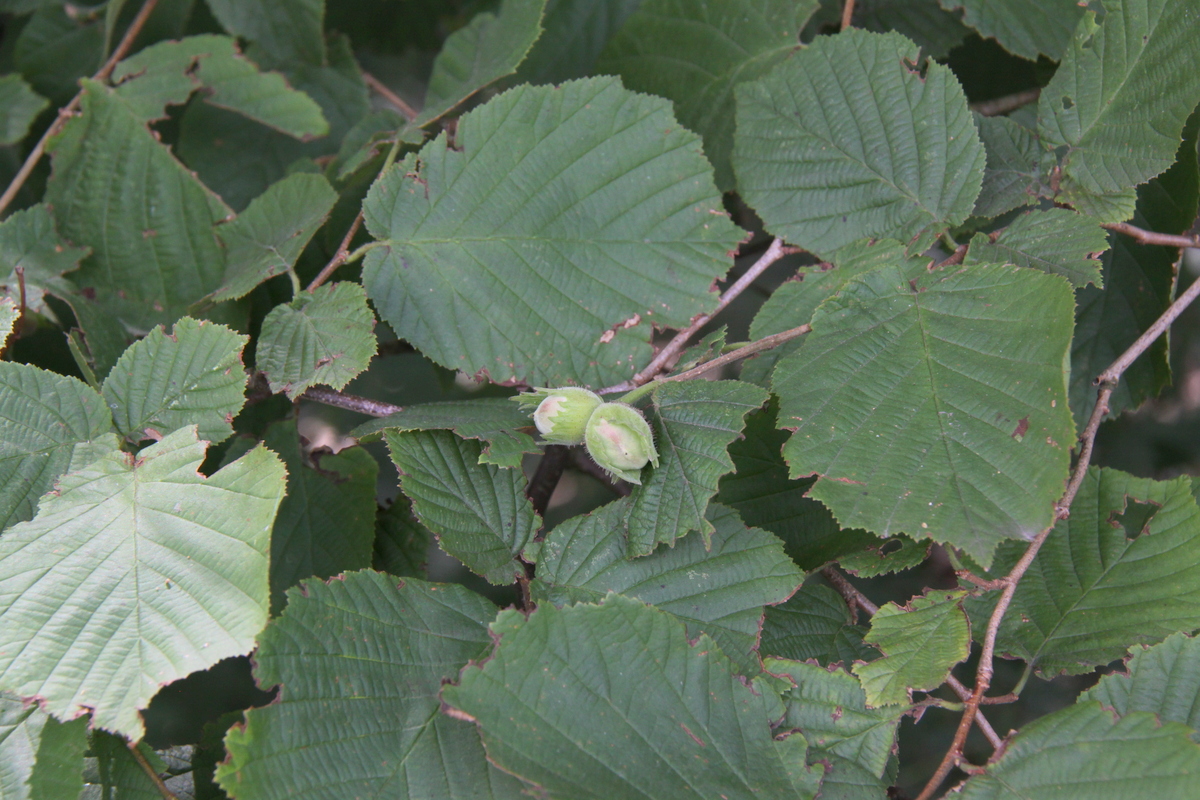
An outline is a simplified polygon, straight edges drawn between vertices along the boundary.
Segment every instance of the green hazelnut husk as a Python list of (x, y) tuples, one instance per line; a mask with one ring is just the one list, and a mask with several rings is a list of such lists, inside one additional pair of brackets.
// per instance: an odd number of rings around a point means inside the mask
[(544, 441), (551, 444), (576, 445), (584, 441), (586, 425), (594, 410), (602, 404), (602, 399), (591, 391), (577, 387), (541, 388), (518, 395), (515, 399), (526, 410), (533, 409), (533, 420)]
[(602, 403), (594, 410), (587, 424), (584, 440), (589, 454), (596, 463), (612, 475), (634, 484), (641, 484), (640, 471), (648, 462), (658, 467), (658, 455), (650, 427), (640, 412), (626, 403)]

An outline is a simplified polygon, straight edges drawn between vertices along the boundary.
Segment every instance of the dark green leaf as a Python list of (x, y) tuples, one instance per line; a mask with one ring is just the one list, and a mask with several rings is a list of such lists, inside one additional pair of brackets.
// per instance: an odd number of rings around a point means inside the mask
[(862, 643), (867, 628), (854, 624), (844, 599), (832, 589), (820, 583), (804, 585), (785, 604), (767, 608), (762, 628), (760, 652), (763, 656), (774, 656), (799, 661), (814, 659), (823, 665), (840, 663), (848, 667), (856, 660), (867, 661), (879, 657), (878, 650)]
[(519, 783), (488, 765), (477, 732), (468, 724), (439, 714), (438, 691), (468, 660), (483, 656), (490, 642), (486, 625), (496, 611), (485, 599), (459, 586), (431, 584), (412, 579), (403, 581), (365, 570), (325, 583), (312, 579), (289, 593), (287, 608), (260, 636), (255, 673), (260, 685), (282, 687), (279, 702), (246, 712), (246, 726), (234, 726), (225, 737), (230, 758), (217, 767), (217, 782), (232, 796), (242, 800), (312, 800), (335, 797), (440, 798), (447, 800), (518, 800)]
[(717, 186), (724, 191), (734, 189), (734, 176), (730, 160), (733, 149), (735, 118), (734, 85), (759, 78), (799, 48), (799, 32), (817, 6), (817, 0), (645, 0), (608, 45), (597, 64), (597, 71), (619, 75), (628, 88), (672, 99), (680, 122), (703, 136), (705, 153), (714, 166)]
[(986, 162), (982, 187), (972, 213), (977, 216), (992, 218), (1018, 207), (1032, 203), (1039, 195), (1049, 195), (1049, 171), (1054, 165), (1053, 153), (1041, 147), (1037, 134), (1008, 117), (977, 117), (976, 121), (986, 152)]
[(829, 506), (842, 527), (861, 527), (885, 537), (900, 532), (961, 547), (986, 566), (1000, 540), (1031, 538), (1050, 522), (1067, 473), (1073, 427), (1066, 401), (1065, 361), (1074, 302), (1065, 279), (1011, 266), (962, 267), (933, 273), (917, 268), (884, 267), (856, 278), (818, 309), (804, 347), (778, 364), (772, 385), (781, 398), (780, 426), (796, 429), (784, 449), (793, 476), (819, 475), (810, 495)]
[(46, 107), (50, 101), (39, 95), (17, 74), (0, 76), (0, 146), (7, 146), (19, 143), (26, 135), (35, 119)]
[(325, 0), (205, 0), (214, 15), (228, 33), (250, 40), (273, 63), (305, 63), (321, 66), (326, 63), (326, 49), (323, 30)]
[(865, 664), (854, 664), (853, 671), (862, 681), (868, 704), (872, 706), (910, 702), (911, 689), (930, 690), (940, 686), (953, 666), (966, 658), (970, 649), (970, 627), (961, 603), (967, 592), (930, 590), (903, 606), (888, 602), (872, 618), (870, 629), (863, 640), (880, 648), (885, 656)]
[(375, 570), (398, 576), (425, 577), (426, 557), (434, 538), (431, 532), (418, 522), (412, 513), (409, 502), (401, 495), (386, 509), (380, 509), (377, 513), (372, 565)]
[(713, 504), (705, 517), (715, 527), (709, 547), (697, 536), (688, 537), (671, 548), (660, 548), (647, 557), (629, 560), (622, 522), (625, 501), (617, 501), (583, 517), (576, 517), (557, 526), (536, 549), (528, 548), (537, 563), (536, 577), (531, 586), (535, 599), (556, 603), (599, 602), (610, 591), (639, 599), (678, 616), (688, 625), (689, 639), (707, 632), (745, 675), (755, 675), (760, 669), (756, 648), (764, 606), (781, 602), (794, 592), (804, 577), (785, 554), (779, 540), (767, 532), (744, 526), (733, 511)]
[(367, 253), (363, 281), (378, 313), (398, 333), (440, 364), (472, 373), (486, 372), (493, 381), (523, 380), (536, 385), (604, 385), (630, 377), (650, 356), (650, 326), (683, 328), (696, 314), (714, 308), (713, 281), (726, 272), (739, 234), (724, 214), (696, 136), (676, 124), (666, 101), (628, 92), (614, 78), (569, 82), (559, 87), (518, 87), (459, 119), (453, 149), (445, 133), (377, 181), (364, 204), (367, 228), (386, 245)]
[(0, 796), (7, 800), (77, 800), (83, 788), (83, 757), (87, 742), (85, 718), (66, 723), (59, 722), (33, 704), (26, 704), (16, 697), (0, 692)]
[(480, 463), (482, 447), (477, 441), (461, 439), (446, 431), (388, 431), (385, 436), (393, 460), (401, 472), (401, 489), (413, 502), (413, 510), (420, 522), (436, 535), (442, 548), (493, 584), (509, 583), (525, 570), (516, 558), (539, 528), (541, 521), (524, 495), (525, 481), (518, 471)]
[(1007, 51), (1034, 61), (1043, 54), (1055, 61), (1061, 60), (1085, 11), (1076, 0), (940, 0), (944, 9), (964, 11), (963, 21), (984, 37), (996, 39)]
[(38, 696), (51, 714), (68, 720), (90, 709), (94, 725), (138, 739), (144, 728), (139, 713), (161, 686), (230, 656), (247, 653), (266, 620), (269, 531), (284, 490), (284, 467), (272, 453), (260, 447), (206, 479), (198, 472), (206, 448), (191, 428), (179, 430), (141, 451), (136, 457), (112, 448), (98, 460), (61, 478), (54, 493), (44, 497), (34, 520), (17, 524), (0, 538), (0, 687), (24, 697)]
[(1076, 288), (1091, 284), (1102, 286), (1100, 255), (1108, 249), (1107, 232), (1093, 219), (1069, 210), (1057, 208), (1027, 212), (1016, 218), (994, 238), (984, 234), (975, 234), (963, 264), (1008, 263), (1063, 276)]
[(838, 562), (847, 571), (859, 577), (872, 577), (913, 568), (921, 564), (928, 556), (931, 544), (926, 541), (917, 542), (902, 534), (882, 541), (877, 540), (866, 548), (850, 554), (839, 557)]
[(17, 268), (24, 269), (24, 299), (26, 308), (54, 319), (54, 315), (44, 301), (45, 293), (63, 294), (68, 284), (56, 279), (65, 273), (77, 268), (80, 260), (88, 255), (88, 249), (74, 247), (63, 241), (56, 232), (50, 212), (43, 203), (15, 212), (0, 223), (0, 276), (4, 276), (0, 289), (0, 294), (13, 298), (19, 303), (22, 295)]
[(225, 327), (184, 317), (176, 323), (170, 336), (159, 327), (128, 348), (106, 378), (102, 392), (115, 420), (117, 430), (133, 443), (149, 438), (154, 439), (189, 425), (197, 425), (200, 438), (217, 444), (232, 434), (232, 421), (245, 402), (244, 391), (247, 379), (240, 355), (248, 339)]
[[(971, 31), (960, 21), (960, 15), (944, 11), (935, 0), (858, 0), (854, 7), (853, 27), (881, 33), (892, 31), (902, 34), (919, 45), (924, 54), (936, 59), (944, 59), (951, 50), (960, 44)], [(822, 0), (824, 23), (829, 26), (838, 26), (844, 4), (842, 0)]]
[(1125, 673), (1116, 672), (1104, 676), (1096, 686), (1083, 693), (1080, 700), (1095, 700), (1123, 716), (1136, 711), (1152, 711), (1160, 720), (1182, 722), (1193, 729), (1192, 740), (1200, 740), (1200, 705), (1195, 701), (1200, 694), (1200, 639), (1178, 633), (1149, 648), (1135, 647), (1131, 649)]
[(539, 448), (531, 436), (522, 429), (532, 429), (531, 417), (507, 398), (484, 398), (475, 400), (453, 401), (416, 405), (386, 417), (367, 422), (352, 430), (350, 435), (364, 441), (372, 441), (378, 438), (380, 433), (390, 430), (453, 430), (460, 438), (483, 440), (486, 444), (480, 454), (480, 462), (507, 467), (519, 467), (523, 454), (538, 452)]
[(768, 399), (765, 391), (750, 384), (736, 381), (685, 381), (663, 383), (653, 393), (656, 441), (661, 463), (643, 474), (643, 483), (631, 496), (626, 522), (628, 529), (630, 556), (648, 555), (661, 543), (672, 544), (690, 531), (699, 531), (706, 543), (714, 528), (704, 516), (709, 500), (717, 493), (719, 477), (733, 470), (734, 465), (726, 451), (732, 441), (739, 437), (747, 414), (762, 405)]
[(638, 8), (643, 0), (547, 0), (542, 21), (543, 33), (534, 44), (517, 71), (517, 81), (537, 84), (556, 84), (568, 80), (586, 77), (592, 73), (600, 54), (611, 37)]
[(478, 723), (490, 761), (538, 786), (544, 797), (577, 800), (623, 798), (814, 798), (822, 770), (805, 766), (805, 739), (797, 733), (778, 742), (770, 736), (764, 698), (750, 690), (712, 640), (703, 635), (694, 646), (688, 642), (683, 625), (673, 617), (633, 599), (611, 594), (601, 605), (578, 604), (560, 609), (545, 603), (526, 619), (520, 612), (502, 612), (493, 628), (501, 637), (495, 654), (482, 665), (465, 668), (459, 685), (444, 688), (443, 700)]
[(760, 214), (768, 231), (824, 255), (856, 239), (886, 237), (901, 239), (913, 252), (924, 250), (940, 232), (967, 219), (980, 190), (985, 162), (984, 150), (971, 118), (961, 86), (948, 68), (931, 62), (923, 77), (910, 67), (918, 61), (918, 47), (902, 36), (848, 30), (836, 36), (822, 37), (762, 78), (738, 88), (737, 125), (733, 160), (739, 187), (746, 201)]
[(65, 105), (78, 90), (78, 79), (93, 74), (100, 67), (104, 57), (103, 26), (89, 15), (70, 15), (62, 2), (43, 4), (20, 30), (13, 47), (13, 54), (17, 66), (25, 78), (38, 93), (48, 98), (57, 106)]

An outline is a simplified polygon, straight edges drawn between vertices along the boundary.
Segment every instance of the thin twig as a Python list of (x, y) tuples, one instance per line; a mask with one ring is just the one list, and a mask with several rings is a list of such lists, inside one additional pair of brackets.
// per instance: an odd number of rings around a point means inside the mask
[(357, 233), (363, 221), (364, 215), (362, 210), (360, 209), (340, 244), (335, 254), (327, 264), (309, 284), (306, 290), (311, 293), (320, 286), (342, 265), (346, 262), (349, 255), (349, 246)]
[[(80, 108), (84, 92), (82, 88), (66, 106), (59, 110), (57, 117), (44, 133), (26, 159), (0, 198), (0, 215), (7, 208), (29, 177), (44, 153), (49, 140), (60, 132), (68, 119)], [(107, 80), (115, 67), (127, 54), (159, 0), (145, 0), (117, 47), (99, 71), (92, 76), (92, 80), (101, 81)]]
[(538, 516), (544, 516), (553, 493), (559, 482), (569, 460), (569, 450), (568, 446), (551, 444), (546, 446), (536, 469), (527, 486), (525, 493)]
[(155, 770), (138, 748), (137, 743), (132, 742), (128, 742), (127, 746), (134, 759), (150, 779), (165, 800), (179, 800), (177, 796), (169, 789)]
[(845, 30), (850, 27), (855, 8), (855, 0), (844, 0), (842, 12), (840, 29)]
[(961, 264), (964, 260), (969, 248), (969, 244), (965, 243), (955, 247), (951, 255), (942, 261), (937, 263), (933, 268), (938, 269), (944, 267)]
[(1002, 580), (1004, 587), (988, 621), (974, 687), (949, 750), (916, 800), (929, 800), (962, 756), (962, 747), (992, 678), (995, 647), (999, 629), (1020, 581), (1058, 521), (1068, 519), (1071, 506), (1087, 473), (1094, 450), (1095, 439), (1100, 425), (1109, 409), (1108, 403), (1116, 386), (1126, 370), (1170, 325), (1200, 294), (1200, 281), (1195, 281), (1149, 328), (1096, 379), (1099, 389), (1091, 416), (1080, 437), (1079, 456), (1065, 491), (1056, 506), (1054, 521), (1034, 538), (1020, 559)]
[(1139, 243), (1145, 245), (1160, 245), (1178, 248), (1200, 247), (1200, 236), (1194, 235), (1180, 235), (1160, 233), (1143, 229), (1127, 223), (1105, 223), (1102, 227), (1125, 235), (1134, 239)]
[(745, 290), (769, 267), (784, 256), (799, 251), (786, 247), (781, 239), (774, 239), (760, 258), (736, 281), (722, 294), (715, 309), (711, 313), (698, 315), (689, 325), (674, 336), (652, 360), (647, 366), (628, 381), (608, 388), (600, 393), (627, 391), (648, 382), (669, 369), (675, 362), (690, 338)]
[(386, 100), (410, 122), (414, 120), (419, 116), (418, 112), (385, 84), (370, 73), (360, 68), (360, 72), (367, 86)]
[(970, 105), (970, 109), (985, 117), (1002, 115), (1039, 100), (1041, 88), (1033, 88), (1002, 97), (976, 103)]
[(341, 392), (325, 387), (314, 386), (306, 390), (300, 397), (305, 400), (354, 411), (374, 417), (384, 417), (403, 411), (403, 407), (388, 403)]

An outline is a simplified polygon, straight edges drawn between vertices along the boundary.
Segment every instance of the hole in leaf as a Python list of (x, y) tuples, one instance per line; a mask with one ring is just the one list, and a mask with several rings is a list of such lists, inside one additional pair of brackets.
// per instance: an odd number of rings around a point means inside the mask
[(1113, 513), (1108, 521), (1115, 527), (1119, 526), (1123, 528), (1127, 539), (1134, 539), (1148, 531), (1150, 522), (1161, 506), (1154, 503), (1134, 500), (1128, 500), (1124, 511), (1120, 513)]
[(1069, 97), (1064, 96), (1062, 99), (1062, 105), (1064, 110), (1069, 110), (1073, 108), (1075, 104), (1073, 100)]

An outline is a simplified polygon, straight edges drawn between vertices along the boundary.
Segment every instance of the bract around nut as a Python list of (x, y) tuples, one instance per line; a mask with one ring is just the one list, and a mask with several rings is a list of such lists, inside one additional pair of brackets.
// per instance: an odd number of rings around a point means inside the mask
[(520, 394), (514, 398), (524, 410), (534, 409), (533, 420), (544, 441), (551, 444), (576, 445), (584, 441), (586, 425), (594, 410), (602, 404), (602, 399), (591, 391), (577, 387), (541, 388)]
[(641, 484), (640, 471), (648, 463), (658, 466), (658, 455), (650, 427), (640, 412), (631, 406), (621, 403), (602, 403), (592, 414), (586, 426), (585, 443), (589, 454), (598, 465), (614, 476), (635, 484)]

